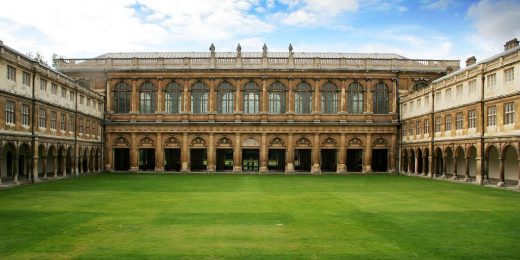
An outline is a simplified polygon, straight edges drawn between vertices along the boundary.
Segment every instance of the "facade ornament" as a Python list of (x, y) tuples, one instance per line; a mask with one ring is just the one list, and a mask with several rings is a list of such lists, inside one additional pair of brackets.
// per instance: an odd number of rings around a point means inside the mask
[(220, 146), (232, 146), (232, 142), (229, 138), (225, 137), (222, 137), (222, 138), (218, 140), (217, 145)]
[(262, 48), (263, 52), (263, 57), (266, 58), (267, 57), (267, 53), (268, 49), (265, 43), (264, 44)]
[(194, 138), (191, 143), (192, 146), (204, 146), (206, 145), (206, 141), (202, 137), (198, 136)]
[(149, 137), (144, 137), (144, 138), (140, 140), (139, 145), (140, 146), (153, 146), (154, 144), (153, 140)]
[(242, 146), (255, 147), (260, 146), (260, 143), (255, 139), (251, 137), (247, 138), (243, 143)]
[(237, 53), (237, 57), (241, 57), (241, 49), (242, 49), (240, 44), (239, 42), (236, 49)]
[(293, 54), (293, 48), (292, 44), (289, 44), (289, 49), (288, 47), (289, 51), (289, 55), (292, 56)]
[(215, 53), (215, 47), (213, 43), (211, 44), (209, 49), (212, 55), (216, 54)]
[(348, 144), (351, 145), (362, 145), (362, 141), (358, 138), (353, 138), (349, 140)]
[(311, 144), (310, 140), (304, 137), (299, 138), (296, 142), (296, 146), (306, 146), (310, 147), (311, 145)]
[(326, 138), (322, 141), (322, 145), (325, 146), (337, 146), (337, 144), (336, 139), (335, 141), (332, 137), (328, 137)]
[(274, 137), (270, 143), (270, 146), (285, 146), (285, 142), (279, 137), (275, 137), (275, 139)]

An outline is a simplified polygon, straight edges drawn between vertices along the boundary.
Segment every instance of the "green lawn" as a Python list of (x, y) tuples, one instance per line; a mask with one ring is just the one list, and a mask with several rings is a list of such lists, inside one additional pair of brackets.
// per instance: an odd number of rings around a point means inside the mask
[(516, 258), (520, 257), (520, 193), (483, 187), (413, 177), (382, 175), (319, 176), (301, 175), (290, 176), (274, 175), (207, 175), (101, 174), (0, 190), (0, 259), (13, 258), (154, 258), (309, 258), (316, 259), (347, 258)]

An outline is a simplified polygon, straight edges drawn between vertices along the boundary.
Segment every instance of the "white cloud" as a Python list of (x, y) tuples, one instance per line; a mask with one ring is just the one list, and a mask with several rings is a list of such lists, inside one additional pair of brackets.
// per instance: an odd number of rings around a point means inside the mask
[(276, 21), (278, 21), (285, 25), (307, 27), (317, 27), (327, 25), (333, 22), (340, 13), (356, 11), (358, 9), (359, 5), (357, 0), (318, 0), (284, 1), (280, 1), (289, 6), (288, 11), (284, 12), (278, 12), (271, 17)]
[(423, 0), (424, 8), (431, 10), (443, 10), (447, 9), (450, 5), (454, 4), (454, 1), (452, 0)]
[(484, 39), (493, 39), (502, 42), (518, 36), (520, 33), (520, 2), (507, 0), (501, 1), (495, 1), (483, 0), (471, 6), (468, 11), (468, 16), (474, 20), (475, 26), (480, 36)]

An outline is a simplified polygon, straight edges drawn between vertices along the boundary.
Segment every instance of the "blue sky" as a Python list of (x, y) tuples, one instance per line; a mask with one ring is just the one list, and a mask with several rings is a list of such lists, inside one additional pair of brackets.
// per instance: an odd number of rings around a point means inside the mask
[(83, 58), (94, 57), (107, 52), (150, 51), (207, 51), (211, 43), (215, 44), (217, 51), (234, 51), (238, 42), (245, 51), (261, 51), (261, 47), (265, 42), (271, 51), (286, 51), (290, 42), (296, 51), (317, 52), (386, 52), (397, 53), (410, 58), (445, 59), (465, 59), (473, 54), (480, 60), (501, 51), (505, 41), (520, 36), (520, 0), (417, 0), (413, 1), (395, 0), (216, 0), (209, 1), (197, 0), (173, 1), (149, 0), (101, 0), (79, 1), (54, 0), (42, 1), (18, 0), (3, 3), (0, 13), (0, 38), (6, 44), (23, 52), (39, 52), (49, 59), (55, 53), (72, 58)]

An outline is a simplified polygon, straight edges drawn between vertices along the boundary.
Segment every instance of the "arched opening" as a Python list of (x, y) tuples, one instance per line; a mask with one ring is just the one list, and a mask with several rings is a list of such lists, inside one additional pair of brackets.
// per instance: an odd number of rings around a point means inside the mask
[(31, 150), (29, 145), (24, 143), (20, 146), (18, 154), (18, 163), (19, 179), (30, 179), (31, 177), (31, 171), (30, 167), (31, 163)]
[(487, 162), (486, 165), (486, 173), (485, 180), (495, 183), (499, 181), (500, 175), (500, 167), (499, 152), (497, 148), (493, 145), (490, 145), (487, 150), (486, 155)]
[(95, 163), (96, 161), (95, 150), (93, 147), (90, 151), (89, 166), (89, 172), (95, 172)]
[(334, 83), (330, 82), (326, 82), (321, 88), (320, 95), (321, 93), (321, 112), (325, 114), (334, 114), (338, 112), (338, 89), (337, 87)]
[(455, 158), (454, 160), (456, 172), (458, 176), (465, 175), (466, 175), (465, 171), (466, 171), (465, 157), (464, 150), (462, 147), (457, 147), (455, 154)]
[(43, 145), (39, 145), (38, 150), (38, 175), (40, 176), (47, 177), (46, 172), (46, 151), (44, 146)]
[(194, 114), (206, 114), (208, 111), (208, 103), (209, 89), (206, 84), (200, 81), (199, 81), (194, 84), (193, 85), (191, 89), (191, 112)]
[(467, 170), (468, 176), (466, 179), (466, 181), (471, 181), (476, 179), (476, 160), (477, 152), (476, 147), (472, 146), (470, 146), (467, 152), (468, 159), (467, 162)]
[(126, 114), (130, 112), (131, 106), (130, 107), (131, 101), (131, 94), (132, 90), (130, 86), (126, 83), (124, 82), (119, 82), (114, 88), (113, 95), (114, 109), (113, 107), (114, 113), (121, 114)]
[(244, 86), (243, 91), (243, 113), (246, 114), (258, 114), (259, 110), (259, 97), (260, 89), (258, 85), (251, 81)]
[(57, 173), (59, 175), (65, 176), (66, 175), (65, 170), (66, 155), (66, 151), (64, 146), (60, 146), (58, 150), (57, 165), (58, 170)]
[(164, 91), (165, 97), (164, 95), (165, 103), (165, 113), (170, 114), (179, 114), (182, 110), (182, 102), (183, 90), (181, 86), (175, 82), (170, 82), (166, 87)]
[(139, 90), (139, 110), (141, 114), (150, 114), (155, 113), (156, 109), (156, 93), (155, 86), (150, 82), (144, 82), (146, 83), (142, 84)]
[(83, 152), (82, 159), (82, 173), (87, 173), (89, 172), (88, 167), (88, 155), (89, 153), (88, 148), (85, 148)]
[(101, 165), (101, 152), (99, 148), (97, 150), (96, 148), (95, 159), (95, 170), (96, 172), (100, 172), (102, 168)]
[(504, 165), (504, 175), (506, 184), (518, 184), (519, 164), (517, 151), (513, 146), (509, 145), (507, 146), (506, 146), (503, 153)]
[(69, 174), (73, 174), (73, 149), (74, 148), (70, 147), (67, 149), (66, 160), (66, 174), (71, 175)]
[(51, 175), (54, 177), (58, 176), (57, 175), (57, 154), (56, 149), (54, 145), (51, 145), (48, 150), (47, 157), (47, 165), (45, 172), (47, 173), (47, 177), (49, 175)]
[(411, 148), (410, 152), (409, 173), (411, 174), (415, 174), (416, 172), (415, 168), (416, 164), (415, 161), (416, 163), (416, 155), (414, 150), (412, 149)]
[(217, 113), (222, 114), (233, 114), (234, 110), (234, 88), (229, 82), (225, 81), (221, 83), (220, 83), (217, 89)]
[(6, 176), (8, 180), (14, 180), (16, 172), (16, 150), (15, 145), (11, 143), (7, 143), (3, 148), (3, 162), (0, 160), (2, 168), (2, 173), (5, 173), (5, 178)]
[(376, 114), (387, 114), (389, 111), (389, 90), (388, 86), (384, 83), (380, 82), (374, 87), (372, 101), (373, 99), (373, 113)]
[(364, 100), (363, 96), (364, 92), (363, 88), (361, 84), (357, 82), (354, 82), (349, 85), (347, 97), (348, 103), (348, 113), (351, 114), (362, 114), (363, 112), (363, 104)]
[(445, 156), (445, 160), (446, 166), (445, 164), (446, 174), (448, 176), (452, 176), (453, 178), (454, 174), (453, 170), (454, 156), (453, 151), (451, 147), (449, 147), (446, 149)]
[(268, 90), (269, 112), (271, 114), (284, 114), (286, 110), (286, 87), (281, 82), (277, 81), (270, 86)]
[(417, 172), (418, 174), (422, 174), (423, 172), (423, 155), (421, 149), (418, 149), (417, 152)]
[(434, 173), (436, 176), (443, 175), (443, 168), (444, 164), (443, 155), (441, 148), (437, 147), (435, 151), (434, 164), (435, 166), (433, 175)]
[(405, 174), (408, 172), (408, 166), (409, 160), (407, 148), (402, 150), (401, 171), (404, 175)]
[(301, 82), (296, 86), (295, 91), (295, 113), (298, 114), (310, 114), (312, 111), (312, 89), (310, 85), (306, 82)]
[(426, 148), (423, 153), (423, 174), (425, 175), (429, 175), (430, 173), (430, 168), (429, 161), (430, 163), (429, 156), (430, 158), (429, 150), (430, 149)]

